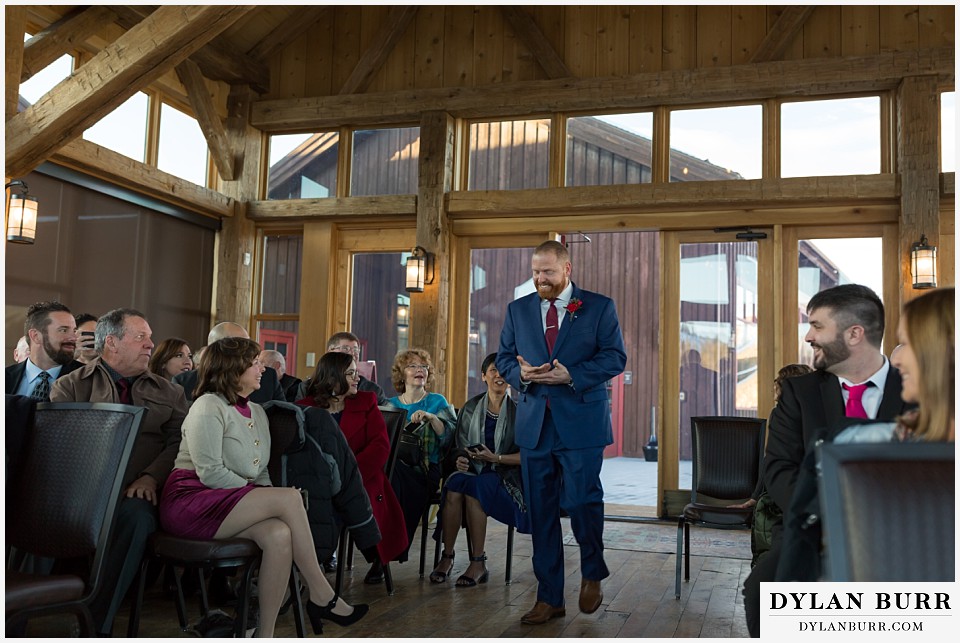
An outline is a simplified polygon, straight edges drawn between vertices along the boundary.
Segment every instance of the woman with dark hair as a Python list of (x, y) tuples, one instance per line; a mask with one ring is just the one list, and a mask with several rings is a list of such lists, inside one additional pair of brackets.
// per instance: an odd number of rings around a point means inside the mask
[(531, 533), (530, 521), (523, 500), (520, 470), (521, 459), (519, 448), (514, 441), (514, 426), (516, 405), (507, 395), (508, 386), (495, 365), (496, 352), (485, 357), (481, 367), (481, 377), (488, 391), (468, 400), (458, 415), (453, 444), (455, 451), (450, 455), (455, 471), (449, 475), (444, 486), (440, 521), (434, 539), (442, 530), (443, 549), (442, 558), (430, 576), (432, 583), (443, 583), (452, 571), (455, 545), (464, 514), (469, 531), (471, 549), (476, 555), (470, 557), (470, 566), (456, 581), (456, 587), (471, 587), (487, 582), (489, 574), (486, 568), (485, 542), (487, 517), (491, 516), (500, 522), (513, 526), (521, 533)]
[(379, 559), (374, 561), (364, 580), (368, 585), (383, 581), (382, 564), (397, 559), (409, 546), (402, 510), (392, 487), (389, 483), (384, 470), (390, 451), (390, 444), (384, 419), (378, 407), (376, 393), (358, 390), (359, 376), (356, 359), (352, 354), (341, 352), (328, 352), (322, 356), (310, 381), (305, 398), (298, 400), (298, 404), (326, 409), (337, 422), (356, 458), (365, 489), (372, 507), (374, 517), (381, 534), (381, 540), (377, 547)]
[(155, 374), (169, 380), (180, 373), (193, 370), (193, 355), (186, 340), (174, 337), (161, 341), (154, 350), (149, 362), (149, 370)]
[[(441, 459), (452, 437), (456, 421), (455, 413), (444, 396), (427, 390), (433, 381), (434, 368), (427, 350), (416, 348), (399, 352), (395, 358), (391, 371), (392, 384), (399, 394), (389, 400), (391, 405), (406, 409), (408, 422), (422, 426), (422, 461), (412, 466), (401, 461), (397, 462), (392, 482), (403, 510), (408, 538), (411, 542), (422, 515), (439, 486), (441, 478)], [(405, 551), (400, 560), (406, 560)]]
[(260, 617), (258, 636), (272, 637), (292, 565), (295, 561), (311, 595), (306, 609), (315, 633), (322, 631), (321, 617), (343, 626), (358, 621), (367, 611), (367, 605), (351, 606), (339, 600), (320, 569), (300, 492), (293, 488), (271, 488), (267, 467), (270, 450), (270, 435), (267, 417), (261, 406), (247, 401), (250, 393), (259, 388), (263, 367), (258, 360), (260, 345), (246, 338), (225, 338), (208, 346), (198, 368), (197, 397), (183, 423), (181, 445), (173, 470), (164, 486), (160, 504), (160, 520), (163, 530), (180, 537), (201, 539), (250, 538), (263, 550), (258, 586)]

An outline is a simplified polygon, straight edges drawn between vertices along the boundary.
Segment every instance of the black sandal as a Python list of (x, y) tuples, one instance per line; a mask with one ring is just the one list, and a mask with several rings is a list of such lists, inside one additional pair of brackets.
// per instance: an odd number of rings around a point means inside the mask
[[(480, 577), (475, 579), (465, 574), (467, 573), (462, 574), (457, 580), (456, 585), (458, 587), (473, 587), (487, 582), (489, 578), (489, 571), (484, 564), (484, 570)], [(472, 556), (468, 558), (472, 562), (478, 562), (485, 563), (487, 559), (485, 553), (475, 557)]]
[[(429, 578), (430, 582), (433, 583), (438, 584), (446, 582), (447, 577), (449, 576), (450, 572), (437, 571), (436, 569), (430, 573)], [(441, 559), (447, 559), (452, 561), (455, 557), (455, 553), (448, 554), (445, 552), (441, 552)], [(452, 570), (452, 563), (451, 565), (451, 572)]]

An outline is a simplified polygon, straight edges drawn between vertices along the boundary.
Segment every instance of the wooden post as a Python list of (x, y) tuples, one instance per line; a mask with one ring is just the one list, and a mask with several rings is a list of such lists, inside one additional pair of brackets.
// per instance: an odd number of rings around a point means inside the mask
[(5, 15), (5, 32), (6, 48), (5, 71), (5, 122), (17, 114), (19, 95), (19, 88), (22, 69), (24, 47), (23, 40), (25, 26), (26, 10), (25, 6), (8, 6), (4, 7)]
[(444, 393), (446, 389), (447, 340), (447, 322), (449, 303), (450, 271), (450, 235), (444, 198), (451, 191), (453, 175), (455, 121), (449, 114), (441, 111), (423, 113), (420, 129), (420, 152), (417, 209), (417, 244), (434, 255), (435, 277), (432, 284), (426, 285), (423, 293), (411, 295), (411, 347), (424, 348), (430, 352), (437, 371), (434, 382), (436, 392)]
[(905, 78), (900, 85), (897, 98), (897, 135), (898, 165), (901, 181), (899, 245), (900, 253), (900, 305), (923, 293), (912, 288), (910, 253), (912, 244), (920, 240), (921, 234), (925, 234), (930, 245), (939, 246), (939, 96), (936, 76), (914, 76)]
[(215, 263), (214, 311), (211, 325), (224, 321), (232, 321), (248, 328), (252, 338), (256, 336), (251, 324), (254, 268), (257, 254), (255, 250), (256, 231), (254, 223), (246, 215), (247, 203), (259, 198), (260, 176), (260, 161), (263, 145), (263, 133), (249, 125), (250, 106), (256, 95), (248, 86), (233, 86), (228, 99), (227, 131), (231, 149), (240, 150), (234, 170), (237, 180), (222, 182), (221, 191), (244, 205), (231, 217), (222, 219), (222, 227), (217, 236)]

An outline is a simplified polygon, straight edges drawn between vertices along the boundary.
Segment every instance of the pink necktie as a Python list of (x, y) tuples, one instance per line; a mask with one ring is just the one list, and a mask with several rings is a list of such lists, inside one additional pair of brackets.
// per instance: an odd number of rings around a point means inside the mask
[(865, 390), (872, 385), (871, 381), (863, 384), (854, 385), (842, 384), (843, 388), (848, 391), (848, 398), (846, 404), (846, 416), (852, 418), (868, 419), (868, 416), (862, 403), (862, 398)]
[(545, 337), (548, 348), (548, 352), (551, 356), (553, 351), (559, 331), (558, 314), (555, 304), (556, 298), (550, 300), (550, 306), (546, 315), (546, 324)]

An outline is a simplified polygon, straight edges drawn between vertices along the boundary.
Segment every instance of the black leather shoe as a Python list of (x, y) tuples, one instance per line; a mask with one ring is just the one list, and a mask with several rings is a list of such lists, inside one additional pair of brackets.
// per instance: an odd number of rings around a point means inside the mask
[(325, 573), (332, 573), (337, 571), (338, 563), (336, 553), (334, 553), (326, 560), (322, 562), (323, 569)]
[(318, 634), (322, 633), (322, 624), (321, 619), (325, 619), (343, 627), (351, 625), (362, 619), (367, 613), (370, 607), (366, 604), (357, 604), (353, 606), (353, 612), (345, 616), (338, 615), (333, 612), (339, 598), (335, 596), (325, 607), (321, 607), (312, 601), (308, 601), (306, 607), (307, 614), (311, 623), (314, 633)]
[(376, 561), (371, 566), (364, 579), (364, 583), (370, 585), (382, 583), (385, 577), (382, 564), (378, 561)]

